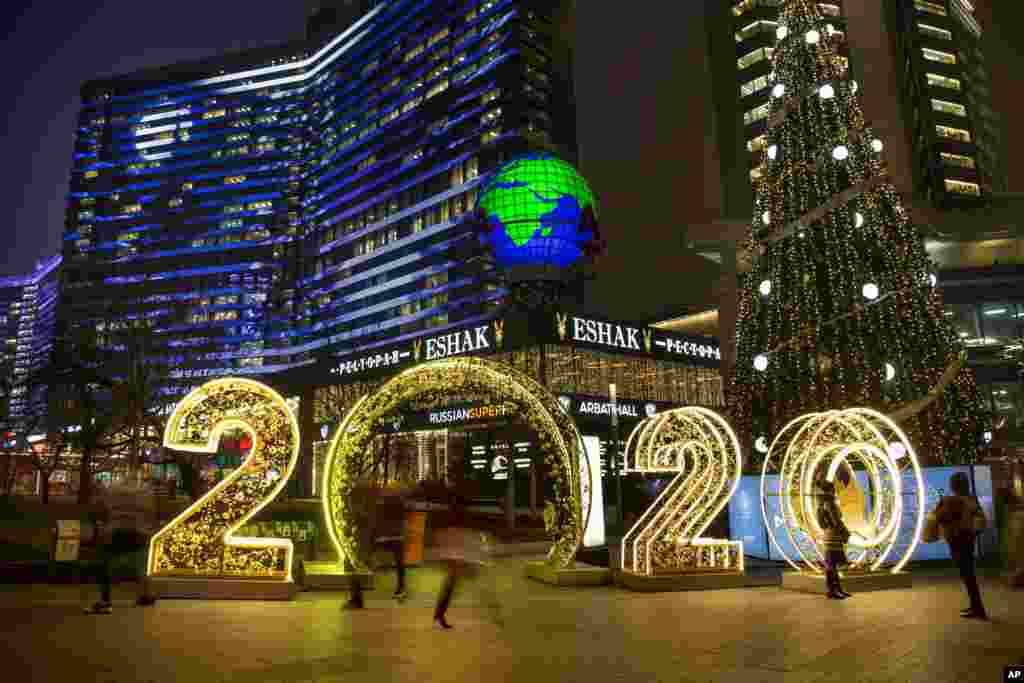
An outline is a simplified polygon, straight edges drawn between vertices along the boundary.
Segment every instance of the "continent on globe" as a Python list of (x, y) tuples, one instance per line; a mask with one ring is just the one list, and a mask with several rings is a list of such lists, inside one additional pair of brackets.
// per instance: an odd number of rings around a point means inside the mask
[(491, 246), (498, 262), (507, 266), (522, 265), (566, 267), (572, 265), (586, 252), (593, 252), (599, 243), (597, 234), (596, 205), (592, 192), (584, 180), (571, 165), (549, 154), (532, 154), (511, 160), (497, 170), (484, 184), (477, 203), (477, 214), (482, 227), (481, 241)]

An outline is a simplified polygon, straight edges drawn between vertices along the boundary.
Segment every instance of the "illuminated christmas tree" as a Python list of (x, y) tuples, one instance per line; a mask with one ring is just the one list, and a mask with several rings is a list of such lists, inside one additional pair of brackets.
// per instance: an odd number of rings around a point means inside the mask
[(838, 38), (810, 0), (785, 0), (769, 82), (772, 98), (765, 148), (765, 171), (757, 183), (754, 215), (748, 248), (749, 269), (740, 276), (736, 366), (729, 397), (733, 420), (752, 448), (750, 461), (756, 466), (774, 437), (791, 419), (808, 412), (857, 406), (871, 407), (899, 420), (921, 456), (930, 462), (966, 463), (975, 461), (986, 442), (989, 418), (980, 401), (972, 373), (963, 366), (964, 352), (951, 326), (944, 321), (942, 302), (921, 233), (911, 224), (882, 162), (883, 143), (867, 125), (857, 97), (858, 87), (836, 50)]

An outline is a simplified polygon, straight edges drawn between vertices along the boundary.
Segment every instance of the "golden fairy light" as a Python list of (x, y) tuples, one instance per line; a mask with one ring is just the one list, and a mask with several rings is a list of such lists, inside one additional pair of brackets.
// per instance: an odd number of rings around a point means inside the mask
[(457, 357), (427, 362), (401, 372), (373, 393), (360, 398), (343, 419), (329, 447), (322, 477), (321, 498), (327, 530), (345, 572), (366, 571), (368, 550), (361, 542), (361, 535), (352, 506), (352, 494), (360, 477), (365, 473), (370, 445), (382, 425), (404, 406), (420, 399), (436, 400), (453, 395), (477, 394), (516, 405), (518, 414), (537, 434), (541, 449), (552, 468), (554, 494), (545, 511), (546, 528), (554, 541), (547, 561), (558, 569), (571, 564), (581, 543), (590, 512), (588, 493), (593, 476), (582, 451), (583, 442), (573, 420), (560, 409), (556, 398), (528, 375), (508, 365), (481, 358)]
[[(823, 533), (817, 522), (817, 482), (828, 481), (834, 484), (845, 523), (851, 533), (848, 549), (851, 571), (897, 573), (904, 567), (919, 542), (925, 513), (925, 489), (917, 456), (907, 437), (892, 419), (874, 410), (863, 408), (851, 408), (803, 415), (789, 422), (774, 439), (764, 463), (761, 484), (761, 505), (771, 543), (795, 570), (813, 573), (824, 572)], [(778, 497), (780, 525), (796, 554), (788, 553), (780, 542), (768, 511), (770, 497)], [(780, 475), (774, 485), (769, 484), (769, 475), (776, 472)]]
[(228, 430), (240, 429), (247, 433), (252, 442), (251, 451), (240, 466), (153, 536), (150, 545), (147, 571), (150, 576), (167, 576), (271, 578), (291, 581), (293, 545), (289, 539), (239, 537), (235, 532), (276, 497), (285, 485), (297, 462), (300, 442), (299, 425), (284, 398), (264, 384), (247, 379), (225, 378), (209, 382), (189, 393), (174, 409), (164, 432), (164, 445), (169, 448), (200, 453), (216, 454), (220, 438)]
[(742, 471), (742, 456), (735, 434), (724, 419), (713, 411), (697, 407), (685, 407), (660, 413), (639, 423), (627, 439), (625, 453), (627, 471), (645, 473), (677, 473), (651, 505), (628, 531), (621, 542), (622, 570), (649, 576), (655, 573), (682, 573), (712, 569), (720, 571), (743, 573), (743, 542), (708, 538), (701, 536), (736, 491)]

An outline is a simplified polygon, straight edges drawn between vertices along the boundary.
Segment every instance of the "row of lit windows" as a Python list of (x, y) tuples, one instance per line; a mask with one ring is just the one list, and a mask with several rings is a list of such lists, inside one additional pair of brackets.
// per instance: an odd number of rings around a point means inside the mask
[(932, 98), (931, 101), (932, 110), (962, 117), (967, 117), (967, 111), (964, 105), (958, 103)]
[(948, 64), (956, 64), (956, 59), (955, 55), (946, 52), (924, 47), (922, 50), (923, 55), (926, 60)]
[[(328, 244), (343, 236), (370, 226), (419, 202), (418, 197), (424, 197), (427, 189), (425, 185), (405, 189), (401, 194), (395, 194), (387, 200), (366, 209), (358, 215), (347, 219), (344, 224), (324, 231), (321, 237), (321, 244)], [(474, 156), (461, 163), (454, 165), (450, 171), (450, 187), (457, 187), (479, 176), (479, 160)], [(424, 214), (419, 214), (410, 219), (415, 233), (423, 228)], [(453, 208), (457, 215), (469, 210), (468, 197), (465, 203), (456, 204)]]
[(757, 107), (744, 113), (744, 125), (750, 125), (756, 122), (767, 118), (770, 112), (770, 103), (765, 103)]
[(742, 42), (761, 33), (766, 33), (774, 35), (775, 30), (778, 26), (778, 22), (769, 20), (758, 20), (736, 31), (734, 38), (737, 43)]
[(935, 2), (931, 2), (927, 0), (914, 0), (914, 6), (919, 11), (932, 14), (938, 16), (945, 16), (947, 15), (945, 7), (941, 4)]
[(952, 40), (952, 33), (948, 30), (919, 22), (917, 24), (919, 31), (923, 34), (939, 39), (948, 41)]
[(981, 191), (980, 186), (976, 183), (950, 179), (946, 178), (944, 182), (945, 187), (948, 192), (978, 197), (981, 195)]
[[(758, 7), (780, 7), (782, 4), (781, 0), (743, 0), (732, 6), (732, 12), (735, 17), (739, 17)], [(832, 3), (818, 3), (818, 7), (821, 13), (825, 16), (840, 16), (840, 7)]]
[(961, 84), (959, 80), (954, 78), (932, 73), (926, 73), (927, 85), (934, 87), (942, 87), (948, 89), (959, 91), (961, 90)]
[(745, 83), (740, 86), (740, 91), (741, 97), (746, 97), (767, 87), (769, 83), (769, 79), (767, 74), (766, 74)]
[(754, 50), (738, 59), (737, 64), (740, 70), (746, 69), (752, 65), (771, 58), (774, 52), (774, 48), (770, 47), (762, 47)]
[[(228, 150), (218, 150), (212, 153), (211, 157), (215, 159), (224, 156), (238, 156), (250, 153), (250, 146), (242, 146)], [(405, 113), (412, 110), (422, 102), (424, 98), (417, 98), (406, 103), (400, 110), (396, 109), (388, 115), (393, 119), (401, 113)], [(443, 80), (435, 84), (427, 93), (427, 98), (437, 95), (448, 87), (447, 81)], [(276, 147), (273, 140), (256, 146), (256, 152), (270, 151)], [(155, 169), (161, 165), (157, 163), (132, 165), (129, 170), (136, 170), (143, 166)], [(543, 83), (548, 78), (543, 72), (533, 69), (535, 78)], [(233, 136), (228, 140), (239, 141), (245, 139), (245, 133), (237, 136)], [(486, 141), (490, 141), (497, 137), (496, 132), (484, 137)], [(98, 176), (98, 172), (94, 170), (85, 175), (90, 178)], [(220, 110), (216, 110), (215, 114), (219, 116), (226, 113), (226, 109), (222, 114)], [(361, 138), (371, 131), (366, 130), (360, 136)], [(350, 128), (355, 126), (354, 122), (349, 124)], [(344, 144), (352, 142), (350, 137)], [(464, 52), (460, 57), (465, 60)], [(474, 65), (473, 69), (480, 68)], [(448, 69), (446, 64), (443, 69)]]
[(946, 139), (955, 140), (960, 142), (969, 143), (971, 142), (971, 136), (968, 130), (940, 125), (936, 125), (936, 131), (939, 136)]
[(940, 152), (940, 156), (944, 163), (949, 165), (958, 166), (964, 168), (973, 169), (977, 166), (975, 160), (969, 156), (945, 152)]

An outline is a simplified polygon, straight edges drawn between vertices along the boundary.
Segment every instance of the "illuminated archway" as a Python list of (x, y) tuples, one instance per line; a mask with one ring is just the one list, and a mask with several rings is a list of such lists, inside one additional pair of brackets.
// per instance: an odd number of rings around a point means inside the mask
[[(925, 512), (925, 492), (917, 456), (905, 435), (893, 420), (874, 410), (862, 407), (803, 415), (788, 423), (774, 440), (765, 460), (761, 483), (761, 505), (771, 543), (795, 570), (816, 573), (824, 572), (823, 537), (816, 516), (817, 500), (815, 482), (824, 479), (834, 483), (844, 520), (851, 532), (848, 550), (851, 570), (898, 572), (909, 560), (920, 539)], [(769, 468), (778, 469), (778, 481), (772, 488), (768, 482)], [(778, 510), (769, 513), (768, 500), (776, 497)], [(858, 481), (858, 471), (863, 473), (865, 482)], [(788, 541), (789, 552), (780, 541)], [(776, 527), (782, 528), (785, 537), (778, 533)]]
[(351, 505), (352, 495), (357, 479), (364, 470), (370, 444), (385, 421), (409, 401), (424, 398), (439, 398), (456, 393), (484, 393), (518, 406), (524, 419), (537, 434), (546, 461), (552, 465), (554, 497), (545, 507), (545, 526), (553, 542), (547, 561), (558, 569), (571, 565), (581, 541), (589, 512), (582, 503), (590, 498), (580, 490), (589, 491), (591, 475), (582, 452), (583, 442), (573, 420), (561, 410), (556, 398), (528, 375), (505, 364), (478, 358), (450, 358), (425, 363), (398, 374), (373, 393), (361, 398), (343, 419), (329, 447), (323, 474), (322, 501), (328, 532), (346, 571), (366, 571), (367, 549), (363, 547)]

